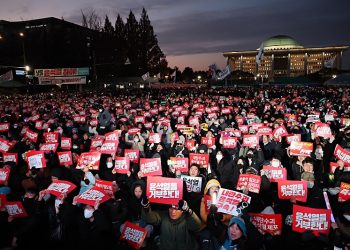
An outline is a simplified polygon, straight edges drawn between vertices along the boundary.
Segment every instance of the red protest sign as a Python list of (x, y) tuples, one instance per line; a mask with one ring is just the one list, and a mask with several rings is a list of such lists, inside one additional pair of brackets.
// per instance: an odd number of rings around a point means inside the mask
[(185, 142), (185, 146), (188, 150), (192, 150), (195, 146), (196, 143), (195, 140), (186, 140)]
[(40, 148), (40, 150), (44, 152), (45, 153), (50, 153), (51, 151), (56, 152), (56, 151), (58, 147), (58, 143), (44, 143), (46, 144), (42, 144)]
[(78, 160), (77, 168), (82, 168), (87, 166), (90, 169), (94, 170), (98, 170), (99, 168), (101, 153), (102, 152), (92, 151), (94, 152), (89, 152), (83, 153), (81, 154)]
[(137, 123), (141, 123), (144, 124), (145, 122), (145, 117), (143, 116), (135, 116), (134, 120), (136, 124)]
[(217, 200), (217, 204), (218, 212), (219, 212), (236, 216), (238, 216), (244, 207), (239, 206), (243, 201), (249, 205), (251, 201), (251, 197), (249, 196), (236, 191), (220, 188), (218, 193)]
[(283, 126), (285, 125), (281, 125), (274, 129), (273, 134), (274, 138), (276, 138), (286, 136), (288, 135), (288, 133), (285, 127)]
[(182, 179), (171, 178), (159, 177), (149, 176), (147, 179), (147, 185), (146, 194), (150, 202), (165, 204), (173, 205), (174, 204), (178, 204), (178, 201), (182, 199), (183, 191), (183, 183)]
[(26, 217), (28, 216), (26, 211), (23, 206), (22, 202), (18, 201), (14, 201), (16, 202), (7, 202), (5, 203), (5, 207), (7, 211), (8, 214), (14, 218), (21, 218)]
[(43, 121), (36, 121), (35, 123), (35, 127), (37, 130), (41, 130), (43, 126)]
[(76, 187), (76, 185), (68, 181), (60, 180), (54, 180), (49, 186), (47, 189), (48, 192), (53, 195), (57, 197), (59, 197), (65, 194), (68, 194), (73, 191)]
[(330, 173), (334, 173), (336, 169), (337, 167), (338, 169), (338, 164), (335, 162), (330, 162)]
[(116, 157), (115, 159), (115, 163), (114, 170), (116, 173), (125, 174), (129, 171), (130, 167), (130, 161), (129, 157)]
[(244, 134), (247, 134), (249, 131), (249, 126), (247, 125), (241, 125), (238, 127), (240, 131)]
[(221, 110), (222, 115), (223, 114), (230, 114), (231, 113), (231, 109), (227, 107), (223, 108)]
[(139, 150), (125, 149), (124, 152), (124, 156), (129, 158), (130, 160), (130, 162), (137, 163), (139, 162)]
[(250, 192), (259, 193), (260, 189), (261, 180), (261, 176), (250, 174), (240, 174), (237, 185), (236, 189), (239, 190), (249, 189), (247, 190)]
[(260, 233), (265, 234), (265, 233), (269, 233), (274, 236), (277, 235), (281, 235), (282, 229), (282, 215), (280, 214), (265, 214), (253, 213), (249, 213), (252, 224), (258, 229)]
[(257, 135), (244, 135), (243, 138), (243, 146), (250, 147), (254, 147), (258, 145), (259, 145), (259, 136)]
[(337, 143), (337, 145), (334, 151), (334, 156), (338, 159), (342, 161), (343, 161), (346, 166), (350, 166), (350, 152), (349, 152), (344, 149), (339, 145)]
[(209, 213), (210, 211), (210, 207), (212, 203), (212, 199), (214, 199), (209, 195), (205, 195), (203, 196), (205, 207), (206, 213)]
[(91, 145), (90, 148), (91, 150), (95, 150), (97, 147), (101, 147), (103, 145), (104, 139), (103, 137), (95, 137), (97, 138), (93, 138), (91, 141)]
[(97, 201), (101, 204), (106, 201), (110, 198), (108, 194), (101, 188), (95, 186), (91, 188), (78, 196), (77, 201), (79, 203), (89, 205), (94, 207)]
[(313, 144), (309, 142), (300, 142), (292, 141), (290, 147), (290, 155), (295, 156), (310, 156), (312, 151), (313, 151)]
[(128, 130), (128, 134), (133, 135), (138, 134), (136, 133), (140, 133), (141, 130), (138, 128), (132, 128)]
[(3, 155), (3, 159), (4, 163), (9, 162), (15, 162), (17, 166), (18, 162), (18, 153), (2, 153)]
[(225, 148), (229, 148), (233, 149), (236, 148), (237, 144), (237, 140), (236, 138), (228, 137), (223, 137), (222, 141), (223, 143), (223, 147)]
[(10, 127), (10, 123), (0, 123), (0, 133), (8, 132)]
[(197, 117), (195, 118), (190, 118), (189, 120), (189, 124), (190, 126), (194, 126), (199, 125), (199, 121)]
[(112, 196), (113, 194), (113, 190), (112, 185), (113, 187), (113, 182), (111, 181), (109, 181), (97, 179), (95, 181), (95, 186), (104, 190), (108, 195)]
[(297, 181), (281, 180), (279, 181), (278, 182), (278, 195), (279, 199), (289, 199), (294, 198), (297, 200), (302, 202), (306, 202), (307, 198), (307, 182), (305, 181)]
[(257, 129), (257, 134), (260, 136), (267, 135), (271, 135), (272, 133), (272, 128), (266, 126), (262, 126)]
[(56, 132), (47, 132), (49, 133), (44, 133), (45, 144), (46, 143), (58, 143), (59, 134)]
[(297, 142), (301, 142), (301, 134), (294, 134), (286, 136), (286, 140), (288, 144), (291, 144), (293, 141)]
[(147, 230), (135, 224), (131, 223), (127, 221), (124, 226), (123, 230), (120, 237), (120, 240), (126, 240), (128, 244), (129, 245), (134, 248), (136, 249), (140, 249), (142, 246), (145, 239), (147, 235)]
[(152, 144), (153, 143), (160, 143), (161, 141), (161, 135), (158, 133), (151, 133), (149, 134), (149, 138), (148, 142)]
[(5, 206), (5, 205), (7, 201), (6, 195), (4, 194), (0, 194), (0, 210), (6, 207)]
[(292, 230), (301, 233), (307, 231), (312, 231), (315, 235), (322, 234), (328, 235), (331, 225), (330, 221), (331, 215), (331, 210), (325, 209), (318, 209), (300, 206), (298, 205), (293, 205), (293, 213)]
[(172, 165), (176, 170), (180, 170), (183, 174), (184, 173), (188, 172), (188, 158), (172, 157), (170, 157), (170, 163), (169, 161), (168, 165)]
[(201, 144), (207, 145), (208, 147), (209, 148), (213, 148), (211, 147), (215, 146), (215, 138), (202, 137), (201, 140)]
[(147, 122), (149, 123), (145, 123), (144, 125), (146, 129), (151, 129), (153, 127), (153, 123), (151, 122)]
[(143, 176), (153, 176), (157, 175), (161, 176), (162, 174), (161, 159), (159, 158), (149, 158), (151, 159), (145, 158), (141, 158), (140, 161), (140, 171), (142, 172)]
[(72, 146), (71, 138), (62, 137), (61, 140), (61, 149), (66, 150), (70, 150)]
[(341, 182), (340, 189), (338, 197), (338, 201), (340, 202), (344, 202), (350, 199), (350, 185), (349, 183)]
[(32, 141), (36, 143), (38, 138), (38, 133), (32, 131), (28, 129), (26, 131), (26, 137), (30, 139)]
[(57, 152), (58, 157), (59, 161), (59, 164), (62, 166), (68, 165), (72, 165), (73, 164), (72, 155), (71, 151), (66, 151), (64, 152)]
[(119, 132), (120, 131), (116, 130), (105, 134), (105, 141), (119, 141)]
[(10, 169), (6, 168), (0, 168), (0, 184), (5, 184), (8, 180), (10, 172)]
[(320, 125), (319, 123), (316, 129), (316, 136), (326, 138), (330, 138), (332, 135), (331, 129), (329, 125), (327, 124), (325, 124), (321, 123)]
[(43, 151), (37, 151), (31, 150), (26, 153), (26, 160), (29, 168), (44, 168), (46, 167), (46, 163)]
[(190, 153), (189, 156), (189, 161), (190, 165), (194, 164), (194, 163), (199, 165), (200, 167), (204, 168), (208, 168), (209, 162), (209, 154), (204, 154)]
[(118, 144), (119, 144), (118, 141), (105, 141), (102, 145), (100, 151), (103, 154), (112, 154), (117, 152)]
[(0, 152), (5, 152), (9, 151), (12, 147), (12, 144), (8, 141), (4, 139), (0, 138)]
[(265, 170), (267, 177), (270, 181), (271, 182), (278, 182), (280, 180), (286, 180), (287, 178), (287, 172), (286, 168), (278, 168), (270, 166), (263, 166), (263, 170)]

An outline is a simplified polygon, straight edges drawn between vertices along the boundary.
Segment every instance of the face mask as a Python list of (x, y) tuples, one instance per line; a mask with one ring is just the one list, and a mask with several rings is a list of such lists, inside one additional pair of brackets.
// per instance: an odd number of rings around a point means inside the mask
[(307, 187), (309, 188), (313, 188), (314, 187), (314, 183), (312, 182), (307, 182)]
[(253, 158), (253, 154), (247, 154), (247, 158), (252, 159)]
[(93, 216), (93, 214), (94, 210), (90, 209), (84, 209), (84, 218), (89, 219)]
[(113, 167), (113, 163), (111, 162), (107, 162), (106, 166), (107, 164), (107, 168), (112, 168)]
[(55, 208), (58, 213), (59, 207), (62, 203), (62, 200), (56, 199), (55, 200)]
[(222, 157), (223, 159), (223, 156), (219, 154), (220, 155), (216, 155), (216, 158), (218, 162), (221, 161)]
[(73, 149), (78, 149), (78, 146), (77, 145), (73, 145)]
[(99, 109), (100, 114), (103, 110), (101, 109)]
[(273, 167), (279, 167), (280, 165), (279, 161), (271, 161), (272, 168)]
[(237, 164), (237, 167), (240, 169), (244, 167), (244, 164)]
[(176, 151), (179, 151), (177, 152), (181, 151), (183, 147), (181, 146), (176, 146)]
[(344, 218), (348, 221), (350, 221), (350, 215), (347, 215), (343, 214)]
[(139, 138), (134, 138), (134, 142), (136, 143), (139, 142)]

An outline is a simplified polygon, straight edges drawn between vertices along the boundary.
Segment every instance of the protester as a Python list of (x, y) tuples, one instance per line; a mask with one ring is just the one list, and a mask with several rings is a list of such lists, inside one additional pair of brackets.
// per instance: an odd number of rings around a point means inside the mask
[[(146, 230), (146, 239), (139, 244), (146, 249), (157, 249), (157, 239), (160, 234), (160, 249), (301, 249), (344, 248), (349, 242), (348, 206), (350, 185), (350, 120), (349, 89), (322, 87), (312, 88), (295, 86), (280, 88), (271, 86), (263, 89), (250, 88), (216, 89), (184, 89), (135, 91), (119, 90), (111, 95), (107, 90), (98, 94), (88, 91), (76, 93), (63, 91), (25, 95), (15, 94), (0, 98), (0, 247), (19, 249), (118, 249), (132, 243), (125, 239), (125, 225), (134, 225)], [(75, 195), (91, 197), (90, 205), (73, 201)], [(171, 190), (167, 180), (181, 181), (176, 190)], [(172, 157), (184, 160), (181, 166), (174, 166)], [(63, 192), (71, 183), (75, 187), (68, 193)], [(323, 216), (331, 210), (335, 219), (332, 223), (329, 215)], [(262, 216), (266, 222), (262, 226), (256, 216)], [(100, 192), (108, 196), (101, 203)], [(58, 194), (48, 190), (56, 185)], [(152, 210), (148, 206), (146, 195), (151, 201)], [(170, 195), (174, 206), (168, 207)], [(151, 183), (153, 176), (160, 182)], [(161, 191), (150, 190), (161, 186)], [(192, 176), (188, 182), (181, 180)], [(196, 191), (190, 189), (196, 183)]]

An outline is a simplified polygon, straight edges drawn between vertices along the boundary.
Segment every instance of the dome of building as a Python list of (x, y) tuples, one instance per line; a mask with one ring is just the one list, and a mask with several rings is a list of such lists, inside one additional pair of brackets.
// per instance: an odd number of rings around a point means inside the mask
[(303, 48), (295, 39), (289, 36), (281, 35), (276, 35), (278, 36), (274, 36), (267, 39), (263, 42), (265, 51), (266, 50), (281, 50), (288, 49)]

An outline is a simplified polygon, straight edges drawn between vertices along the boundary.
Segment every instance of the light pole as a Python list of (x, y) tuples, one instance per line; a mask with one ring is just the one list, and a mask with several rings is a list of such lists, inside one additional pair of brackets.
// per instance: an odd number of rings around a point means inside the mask
[(22, 45), (23, 61), (23, 67), (26, 67), (26, 57), (25, 48), (24, 39), (25, 37), (23, 32), (20, 32), (19, 35), (21, 38)]

